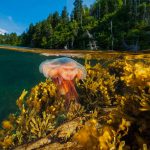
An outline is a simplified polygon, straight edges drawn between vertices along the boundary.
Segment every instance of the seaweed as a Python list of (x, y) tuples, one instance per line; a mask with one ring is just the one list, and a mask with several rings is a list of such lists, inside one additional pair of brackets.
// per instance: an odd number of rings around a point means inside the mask
[(61, 96), (57, 96), (57, 88), (50, 79), (40, 83), (32, 88), (30, 92), (24, 90), (16, 102), (18, 109), (18, 113), (9, 115), (8, 119), (3, 121), (0, 133), (0, 149), (23, 149), (29, 147), (32, 149), (44, 149), (44, 147), (48, 149), (56, 149), (57, 145), (61, 149), (84, 149), (99, 150), (120, 149), (118, 150), (127, 149), (143, 149), (145, 150), (150, 148), (150, 126), (149, 128), (150, 120), (150, 74), (149, 61), (138, 60), (132, 61), (126, 57), (115, 60), (106, 67), (98, 63), (92, 66), (87, 60), (85, 64), (87, 72), (87, 77), (83, 80), (75, 80), (77, 90), (79, 95), (78, 103), (72, 101), (68, 110), (65, 109), (65, 97)]

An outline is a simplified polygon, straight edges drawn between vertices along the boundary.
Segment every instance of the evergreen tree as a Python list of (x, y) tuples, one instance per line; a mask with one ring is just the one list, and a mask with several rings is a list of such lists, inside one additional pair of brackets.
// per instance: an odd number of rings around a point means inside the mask
[(124, 50), (126, 46), (124, 45), (133, 45), (136, 43), (138, 43), (141, 49), (146, 49), (150, 48), (150, 38), (149, 34), (150, 30), (150, 0), (96, 0), (90, 8), (83, 6), (83, 0), (74, 0), (74, 8), (72, 12), (69, 20), (68, 12), (66, 7), (64, 7), (60, 15), (57, 11), (49, 15), (46, 19), (35, 24), (35, 25), (31, 24), (26, 32), (24, 32), (20, 37), (13, 33), (11, 34), (0, 35), (0, 44), (4, 44), (19, 45), (20, 41), (23, 46), (37, 47), (46, 48), (57, 48), (57, 49), (66, 47), (73, 49), (86, 49), (90, 46), (91, 48), (96, 43), (100, 50), (101, 49), (117, 49)]
[(60, 21), (60, 17), (58, 11), (57, 11), (53, 14), (52, 19), (52, 23), (51, 23), (53, 28), (55, 28), (58, 24)]
[(74, 18), (78, 23), (82, 24), (82, 20), (83, 10), (83, 1), (81, 0), (75, 0), (74, 4), (74, 8), (73, 12)]
[(65, 24), (69, 22), (69, 18), (67, 10), (67, 7), (64, 7), (63, 11), (62, 9), (61, 18), (62, 22)]

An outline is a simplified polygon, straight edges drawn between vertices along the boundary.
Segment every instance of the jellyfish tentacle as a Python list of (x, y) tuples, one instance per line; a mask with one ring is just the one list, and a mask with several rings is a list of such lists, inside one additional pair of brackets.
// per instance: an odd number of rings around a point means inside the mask
[(63, 94), (61, 90), (61, 94), (64, 95), (65, 95), (65, 108), (67, 109), (70, 105), (71, 100), (76, 100), (74, 101), (79, 102), (77, 101), (78, 99), (78, 95), (76, 89), (72, 80), (63, 80), (62, 85), (61, 85), (63, 90), (64, 90)]
[(70, 80), (69, 83), (71, 95), (73, 96), (76, 101), (77, 101), (78, 97), (78, 94), (75, 87), (74, 82), (75, 81)]

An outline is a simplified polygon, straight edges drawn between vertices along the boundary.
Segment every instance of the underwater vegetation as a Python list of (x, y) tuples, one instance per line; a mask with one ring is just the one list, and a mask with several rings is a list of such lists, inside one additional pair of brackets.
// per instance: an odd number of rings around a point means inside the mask
[(85, 66), (87, 74), (83, 81), (76, 78), (74, 84), (78, 93), (78, 104), (74, 101), (70, 101), (70, 106), (66, 111), (65, 104), (66, 99), (63, 95), (58, 96), (57, 85), (50, 79), (46, 79), (46, 81), (40, 83), (34, 87), (28, 93), (25, 89), (17, 100), (16, 103), (18, 107), (18, 112), (15, 114), (10, 114), (8, 118), (2, 122), (0, 133), (0, 149), (21, 149), (19, 150), (28, 149), (49, 149), (54, 150), (58, 148), (61, 149), (78, 149), (82, 150), (86, 149), (95, 150), (116, 150), (114, 149), (123, 150), (138, 150), (136, 149), (146, 150), (150, 149), (150, 71), (149, 67), (150, 63), (149, 59), (145, 60), (141, 59), (135, 59), (131, 60), (126, 57), (122, 57), (104, 66), (98, 62), (94, 65), (90, 65), (90, 61), (86, 61)]

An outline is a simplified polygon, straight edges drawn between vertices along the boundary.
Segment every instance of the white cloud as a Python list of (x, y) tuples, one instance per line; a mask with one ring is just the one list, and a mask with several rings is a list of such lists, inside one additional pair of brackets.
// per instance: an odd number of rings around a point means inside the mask
[(4, 29), (0, 28), (0, 34), (5, 35), (3, 34), (8, 33), (8, 31)]

